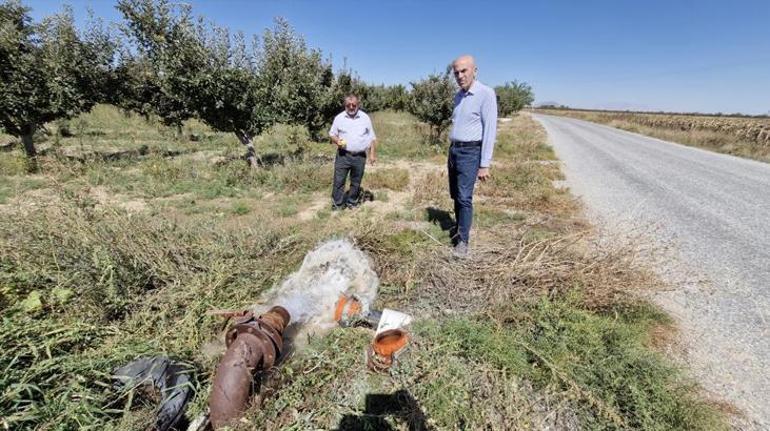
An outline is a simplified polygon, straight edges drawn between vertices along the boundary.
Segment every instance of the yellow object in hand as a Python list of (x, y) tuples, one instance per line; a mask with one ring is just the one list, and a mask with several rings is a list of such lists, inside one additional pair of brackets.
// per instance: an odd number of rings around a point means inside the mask
[(346, 141), (344, 139), (340, 139), (338, 142), (338, 144), (340, 148), (344, 148), (346, 145)]

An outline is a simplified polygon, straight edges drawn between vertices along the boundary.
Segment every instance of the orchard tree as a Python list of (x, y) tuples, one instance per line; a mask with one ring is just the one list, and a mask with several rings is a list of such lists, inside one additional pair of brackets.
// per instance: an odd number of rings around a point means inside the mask
[(127, 37), (127, 44), (122, 51), (122, 60), (117, 71), (116, 87), (114, 92), (116, 105), (148, 116), (155, 113), (165, 125), (176, 127), (179, 132), (184, 121), (195, 116), (196, 112), (190, 97), (195, 94), (197, 79), (208, 62), (208, 55), (202, 39), (203, 23), (194, 19), (189, 5), (174, 3), (168, 0), (118, 0), (117, 9), (123, 14), (125, 23), (123, 30)]
[(217, 131), (234, 133), (247, 150), (246, 158), (252, 167), (258, 165), (252, 139), (275, 123), (298, 124), (306, 126), (311, 132), (319, 130), (326, 120), (323, 110), (333, 83), (333, 75), (330, 64), (323, 59), (320, 51), (308, 48), (303, 38), (295, 33), (285, 20), (278, 18), (273, 28), (266, 30), (261, 40), (247, 44), (242, 34), (231, 35), (227, 29), (204, 24), (193, 18), (189, 6), (177, 7), (167, 0), (120, 0), (118, 6), (126, 20), (128, 33), (137, 54), (125, 63), (125, 74), (128, 78), (127, 101), (121, 105), (145, 113), (150, 110), (161, 118), (165, 124), (179, 127), (186, 118), (197, 117)]
[(199, 118), (214, 129), (223, 132), (234, 133), (247, 150), (246, 158), (250, 166), (255, 167), (257, 163), (257, 158), (253, 144), (253, 138), (274, 123), (277, 117), (264, 102), (268, 88), (264, 86), (258, 76), (257, 63), (253, 53), (248, 51), (242, 35), (236, 35), (234, 42), (227, 31), (217, 28), (207, 42), (208, 64), (197, 79), (198, 90), (191, 100)]
[(430, 126), (430, 132), (429, 136), (431, 143), (438, 144), (442, 133), (450, 126), (453, 109), (453, 97), (457, 90), (456, 84), (450, 73), (449, 69), (443, 74), (433, 74), (420, 81), (411, 83), (412, 87), (409, 104), (409, 111), (419, 119)]
[(495, 87), (495, 92), (497, 96), (498, 113), (500, 117), (505, 117), (519, 111), (523, 108), (532, 104), (534, 100), (534, 95), (531, 86), (525, 82), (511, 81), (502, 86)]
[(390, 110), (405, 111), (409, 102), (409, 95), (405, 87), (399, 84), (391, 86), (367, 84), (352, 74), (352, 72), (343, 70), (338, 74), (333, 91), (334, 94), (331, 100), (332, 107), (330, 112), (328, 112), (328, 117), (332, 117), (342, 109), (341, 103), (345, 95), (352, 93), (358, 95), (361, 102), (362, 109), (369, 113), (390, 109)]
[(397, 111), (402, 111), (406, 110), (409, 104), (409, 94), (405, 86), (400, 84), (385, 87), (385, 96), (384, 109), (389, 109)]
[(256, 56), (258, 77), (261, 87), (265, 88), (263, 103), (275, 116), (275, 121), (287, 124), (297, 124), (306, 126), (311, 133), (316, 133), (329, 119), (323, 112), (333, 85), (333, 76), (331, 63), (324, 59), (320, 50), (309, 48), (302, 36), (295, 32), (284, 18), (276, 18), (274, 28), (265, 30)]
[(351, 93), (358, 94), (361, 100), (363, 109), (368, 113), (384, 110), (389, 110), (403, 111), (407, 108), (409, 101), (409, 95), (404, 86), (399, 84), (398, 85), (388, 86), (382, 84), (378, 85), (370, 85), (359, 81), (352, 85)]
[(381, 110), (389, 110), (404, 111), (408, 105), (409, 101), (409, 96), (405, 86), (400, 84), (389, 86), (382, 85), (367, 85), (365, 90), (366, 102), (364, 106), (368, 112), (375, 112)]
[(369, 113), (380, 111), (386, 109), (386, 87), (383, 85), (365, 85), (361, 96), (361, 105), (364, 110)]
[(333, 83), (327, 94), (327, 98), (323, 110), (323, 116), (327, 121), (332, 118), (343, 110), (343, 99), (350, 94), (354, 94), (358, 96), (364, 110), (373, 112), (368, 105), (369, 88), (353, 71), (344, 67), (333, 76)]
[(273, 29), (265, 31), (261, 43), (254, 42), (248, 47), (241, 33), (231, 37), (225, 29), (215, 29), (207, 39), (206, 50), (209, 56), (208, 65), (199, 76), (196, 82), (196, 91), (193, 104), (199, 118), (215, 130), (234, 133), (247, 150), (247, 162), (254, 168), (258, 163), (252, 140), (263, 131), (276, 123), (305, 125), (312, 133), (318, 131), (327, 119), (323, 115), (323, 108), (328, 99), (333, 82), (331, 66), (323, 60), (320, 51), (308, 49), (303, 39), (295, 33), (285, 20), (277, 19)]
[(82, 34), (76, 30), (71, 9), (65, 8), (62, 12), (46, 18), (40, 23), (32, 23), (28, 9), (16, 1), (0, 2), (0, 125), (7, 133), (21, 138), (29, 163), (30, 170), (37, 171), (37, 152), (33, 138), (35, 132), (48, 122), (73, 116), (91, 109), (104, 94), (103, 85), (112, 65), (114, 47), (107, 33), (96, 27)]

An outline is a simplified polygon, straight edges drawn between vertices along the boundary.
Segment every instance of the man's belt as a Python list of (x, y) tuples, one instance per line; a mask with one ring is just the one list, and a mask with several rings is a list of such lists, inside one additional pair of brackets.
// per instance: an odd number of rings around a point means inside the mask
[(345, 149), (339, 148), (338, 151), (340, 155), (344, 155), (361, 156), (366, 156), (366, 151), (357, 151), (359, 152), (353, 151), (349, 151)]
[(451, 142), (452, 146), (459, 147), (457, 148), (464, 147), (478, 147), (482, 145), (482, 140), (477, 140), (479, 141), (453, 141)]

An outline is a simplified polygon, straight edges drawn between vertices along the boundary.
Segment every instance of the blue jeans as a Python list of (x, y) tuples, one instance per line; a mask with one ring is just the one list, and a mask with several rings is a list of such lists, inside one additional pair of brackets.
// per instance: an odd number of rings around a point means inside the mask
[(450, 195), (454, 202), (455, 219), (457, 224), (456, 240), (468, 243), (473, 215), (473, 192), (480, 165), (481, 155), (481, 147), (457, 147), (453, 145), (449, 148), (448, 163), (448, 172)]

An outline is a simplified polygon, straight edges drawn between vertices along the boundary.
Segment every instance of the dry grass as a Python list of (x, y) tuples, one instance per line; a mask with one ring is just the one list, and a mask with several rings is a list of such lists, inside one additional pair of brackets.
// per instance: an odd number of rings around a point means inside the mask
[(385, 168), (374, 170), (370, 169), (366, 172), (364, 185), (368, 188), (375, 189), (380, 189), (384, 188), (396, 191), (402, 191), (406, 189), (410, 181), (409, 171), (407, 169), (399, 168)]

